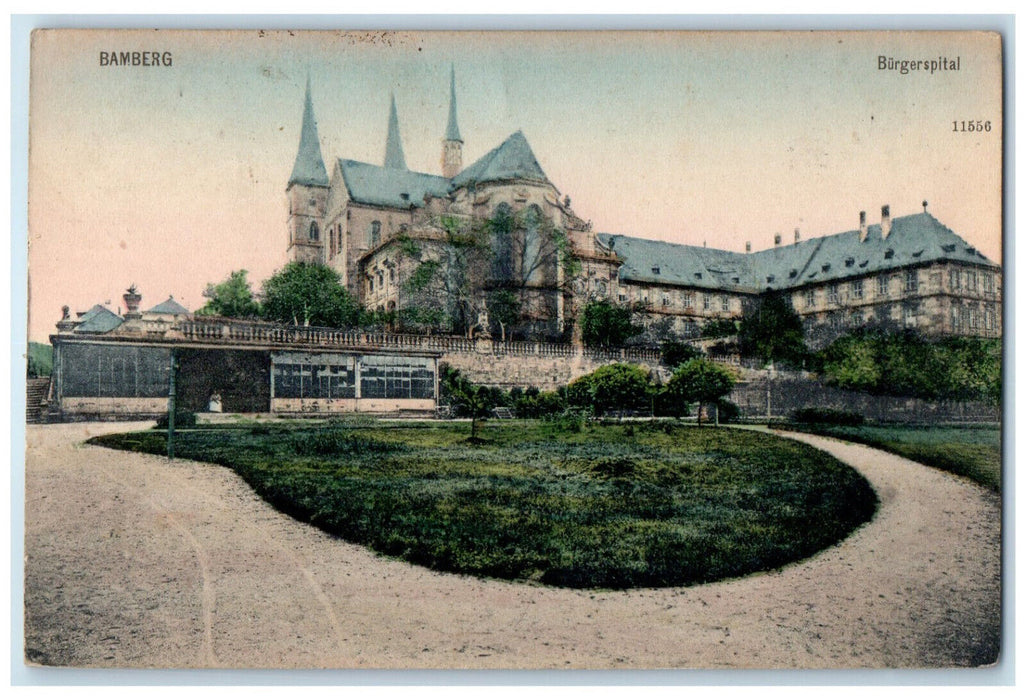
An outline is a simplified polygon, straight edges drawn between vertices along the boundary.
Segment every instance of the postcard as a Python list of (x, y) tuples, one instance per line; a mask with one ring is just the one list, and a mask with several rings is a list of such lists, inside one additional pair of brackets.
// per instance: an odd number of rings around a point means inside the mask
[(1002, 661), (1002, 416), (1004, 49), (999, 32), (966, 31), (371, 31), (37, 29), (31, 36), (28, 191), (29, 284), (25, 494), (24, 659), (27, 666), (118, 669), (984, 669)]

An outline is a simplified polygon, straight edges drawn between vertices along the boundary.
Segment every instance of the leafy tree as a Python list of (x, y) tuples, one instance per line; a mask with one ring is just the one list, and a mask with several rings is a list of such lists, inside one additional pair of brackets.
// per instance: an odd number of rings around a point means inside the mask
[(48, 344), (44, 344), (33, 342), (29, 342), (27, 356), (27, 376), (30, 378), (51, 376), (53, 367), (53, 348)]
[(351, 327), (359, 322), (360, 310), (343, 287), (338, 272), (322, 264), (292, 261), (263, 284), (263, 316), (269, 320), (288, 324), (334, 327)]
[(487, 304), (489, 319), (499, 326), (501, 340), (505, 342), (507, 335), (507, 328), (516, 323), (520, 316), (521, 300), (513, 291), (507, 288), (492, 290), (487, 297)]
[(224, 280), (218, 284), (208, 284), (203, 294), (208, 300), (206, 304), (195, 313), (201, 315), (212, 315), (236, 318), (248, 318), (260, 316), (260, 307), (254, 297), (247, 278), (247, 270), (235, 270)]
[(648, 407), (652, 389), (647, 372), (637, 366), (624, 363), (616, 363), (600, 367), (590, 374), (580, 378), (567, 387), (569, 402), (574, 405), (589, 405), (597, 415), (612, 410), (617, 410), (621, 419), (625, 410), (638, 410)]
[(667, 367), (672, 369), (677, 367), (689, 360), (694, 358), (703, 356), (703, 352), (692, 344), (678, 341), (668, 341), (662, 344), (662, 363)]
[(717, 402), (730, 392), (735, 382), (733, 373), (721, 365), (703, 358), (696, 358), (686, 362), (677, 369), (666, 385), (665, 392), (685, 404), (694, 401), (698, 402), (698, 422), (701, 426), (701, 416), (703, 404)]
[(741, 353), (746, 356), (759, 358), (765, 364), (780, 361), (799, 366), (807, 351), (804, 339), (804, 329), (800, 318), (793, 308), (788, 298), (779, 292), (768, 292), (749, 305), (740, 323), (738, 334)]
[(443, 363), (440, 367), (440, 376), (441, 392), (444, 397), (449, 400), (456, 409), (457, 413), (471, 418), (471, 441), (476, 443), (479, 439), (480, 425), (489, 417), (491, 410), (502, 402), (503, 394), (501, 390), (472, 383), (456, 369)]
[(631, 311), (626, 308), (617, 306), (605, 300), (591, 301), (582, 310), (580, 322), (583, 342), (587, 345), (593, 347), (618, 347), (623, 345), (627, 339), (640, 333), (642, 328), (631, 323)]
[(702, 326), (700, 334), (702, 338), (722, 338), (732, 336), (738, 333), (738, 327), (736, 321), (729, 319), (717, 319), (708, 322)]

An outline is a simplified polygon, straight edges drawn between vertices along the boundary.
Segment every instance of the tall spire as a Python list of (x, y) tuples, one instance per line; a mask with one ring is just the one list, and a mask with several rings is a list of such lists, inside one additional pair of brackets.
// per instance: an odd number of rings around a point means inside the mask
[(442, 161), (441, 161), (443, 177), (451, 179), (457, 175), (462, 169), (462, 147), (463, 141), (460, 134), (457, 122), (455, 80), (454, 66), (451, 66), (450, 89), (450, 100), (448, 120), (445, 135), (443, 139)]
[(391, 102), (384, 166), (390, 168), (406, 170), (407, 168), (403, 152), (401, 140), (395, 99), (393, 94), (391, 97)]
[(300, 142), (293, 170), (288, 182), (289, 186), (296, 184), (325, 187), (329, 187), (329, 181), (321, 152), (313, 108), (310, 77), (307, 78)]
[(462, 139), (459, 130), (457, 122), (455, 79), (454, 64), (451, 68), (450, 95), (450, 100), (448, 120), (445, 136), (445, 140), (450, 141), (458, 141), (462, 143)]

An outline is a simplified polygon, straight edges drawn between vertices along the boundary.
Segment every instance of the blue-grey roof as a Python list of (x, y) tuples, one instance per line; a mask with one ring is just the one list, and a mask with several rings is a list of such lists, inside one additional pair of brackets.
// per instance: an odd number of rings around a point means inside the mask
[(385, 152), (384, 167), (389, 168), (403, 170), (407, 169), (406, 163), (402, 147), (395, 99), (393, 94), (391, 101)]
[(459, 188), (471, 182), (479, 183), (519, 179), (533, 180), (545, 183), (549, 183), (522, 131), (518, 130), (497, 147), (453, 178), (452, 183), (454, 188)]
[(752, 283), (752, 273), (745, 256), (728, 251), (611, 234), (599, 233), (597, 237), (603, 245), (610, 248), (623, 262), (619, 271), (620, 280), (626, 280), (721, 290), (750, 291)]
[(146, 313), (155, 314), (184, 315), (190, 312), (171, 296), (167, 300), (148, 310)]
[(311, 186), (328, 187), (329, 181), (320, 148), (313, 108), (309, 77), (307, 82), (299, 148), (297, 154), (293, 170), (288, 182), (289, 186), (296, 184)]
[(102, 305), (97, 304), (80, 317), (80, 323), (74, 328), (75, 332), (104, 333), (114, 330), (124, 322), (124, 319)]
[(398, 208), (408, 208), (411, 204), (419, 207), (423, 205), (424, 195), (429, 194), (434, 197), (443, 197), (447, 195), (450, 181), (440, 176), (394, 169), (351, 160), (338, 159), (338, 164), (350, 199), (357, 203)]
[(884, 240), (879, 223), (868, 226), (866, 240), (860, 241), (859, 230), (853, 230), (798, 242), (748, 254), (609, 234), (597, 234), (601, 243), (613, 250), (622, 261), (619, 274), (620, 280), (753, 292), (769, 289), (785, 289), (870, 274), (938, 261), (956, 261), (995, 268), (999, 267), (927, 212), (892, 219), (891, 233)]
[(445, 134), (445, 140), (462, 142), (457, 122), (455, 79), (454, 65), (451, 68), (451, 77), (450, 86), (451, 90), (449, 110), (447, 126)]

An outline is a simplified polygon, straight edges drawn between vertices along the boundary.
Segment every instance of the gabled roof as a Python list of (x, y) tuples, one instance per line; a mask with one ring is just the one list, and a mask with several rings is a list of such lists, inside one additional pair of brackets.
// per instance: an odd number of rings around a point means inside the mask
[(310, 186), (329, 187), (329, 181), (320, 148), (313, 108), (309, 77), (307, 83), (299, 148), (297, 154), (293, 170), (288, 182), (289, 186), (296, 184)]
[(153, 314), (180, 315), (186, 315), (190, 313), (187, 309), (175, 300), (172, 295), (167, 300), (148, 310), (146, 313)]
[(113, 330), (120, 326), (125, 320), (102, 305), (97, 304), (80, 317), (80, 322), (74, 329), (75, 332), (97, 333), (105, 333)]
[(393, 94), (391, 98), (391, 102), (386, 143), (384, 166), (388, 168), (403, 170), (407, 169), (406, 163), (402, 147), (395, 99)]
[(429, 194), (435, 197), (445, 197), (448, 193), (450, 181), (440, 176), (379, 166), (352, 160), (338, 159), (338, 165), (350, 199), (358, 203), (397, 208), (409, 208), (411, 204), (418, 207), (423, 206), (424, 195)]
[(472, 182), (478, 183), (521, 179), (549, 183), (522, 131), (518, 130), (497, 147), (485, 155), (453, 178), (452, 183), (455, 189)]
[(884, 240), (879, 224), (868, 226), (866, 240), (861, 242), (858, 229), (798, 242), (748, 254), (609, 234), (597, 234), (601, 243), (610, 248), (623, 262), (619, 271), (620, 280), (738, 291), (757, 292), (768, 289), (784, 289), (866, 275), (939, 261), (953, 261), (995, 268), (1000, 268), (927, 212), (892, 219), (891, 233)]
[(603, 245), (610, 248), (623, 262), (619, 270), (620, 280), (656, 283), (720, 290), (750, 291), (753, 280), (751, 270), (745, 256), (728, 251), (611, 234), (599, 233), (597, 237)]

